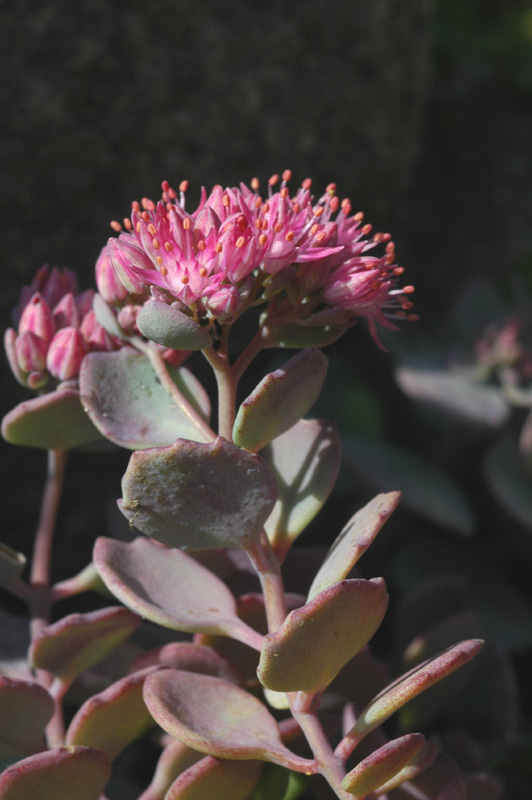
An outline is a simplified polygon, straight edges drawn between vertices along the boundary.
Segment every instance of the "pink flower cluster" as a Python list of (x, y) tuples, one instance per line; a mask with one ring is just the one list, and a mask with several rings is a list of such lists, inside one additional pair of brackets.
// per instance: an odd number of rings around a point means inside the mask
[[(374, 331), (375, 321), (394, 328), (389, 319), (395, 317), (414, 318), (410, 313), (412, 287), (395, 288), (403, 269), (395, 264), (394, 246), (389, 233), (377, 233), (370, 237), (371, 226), (363, 224), (362, 213), (351, 215), (351, 203), (347, 198), (340, 202), (332, 183), (316, 203), (310, 193), (311, 181), (306, 179), (293, 197), (289, 194), (288, 182), (292, 174), (288, 170), (283, 173), (278, 191), (279, 175), (270, 177), (267, 198), (263, 199), (258, 192), (259, 183), (255, 178), (249, 187), (242, 183), (238, 189), (215, 186), (208, 196), (204, 188), (198, 208), (191, 214), (185, 210), (186, 181), (179, 186), (179, 194), (165, 181), (162, 185), (162, 199), (156, 203), (146, 198), (133, 204), (131, 218), (111, 224), (120, 236), (108, 240), (109, 261), (124, 288), (131, 294), (143, 293), (148, 288), (158, 297), (193, 309), (198, 316), (212, 316), (222, 322), (233, 319), (244, 306), (257, 278), (274, 280), (285, 287), (291, 282), (298, 298), (300, 316), (334, 310), (333, 318), (344, 322), (357, 316), (367, 316)], [(378, 245), (383, 245), (383, 254), (379, 256), (366, 254)]]
[(32, 389), (40, 389), (47, 384), (51, 376), (60, 381), (67, 381), (77, 377), (84, 356), (90, 351), (114, 350), (121, 346), (120, 341), (109, 335), (96, 320), (92, 307), (94, 295), (93, 289), (79, 293), (75, 273), (69, 270), (51, 269), (46, 264), (37, 273), (31, 285), (23, 288), (18, 305), (14, 313), (16, 329), (11, 328), (6, 332), (5, 345), (11, 367), (19, 382)]

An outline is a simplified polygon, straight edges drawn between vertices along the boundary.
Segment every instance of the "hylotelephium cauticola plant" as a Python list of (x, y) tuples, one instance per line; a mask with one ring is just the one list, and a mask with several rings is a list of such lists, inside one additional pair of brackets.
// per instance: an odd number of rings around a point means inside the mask
[[(372, 232), (346, 198), (340, 202), (332, 183), (316, 201), (308, 179), (291, 195), (288, 171), (269, 180), (267, 196), (261, 196), (257, 179), (234, 188), (203, 190), (198, 208), (190, 213), (185, 205), (186, 181), (176, 191), (164, 181), (161, 200), (133, 202), (131, 217), (111, 224), (116, 233), (96, 262), (97, 291), (79, 292), (74, 273), (44, 266), (22, 294), (4, 344), (17, 381), (35, 394), (4, 417), (2, 433), (9, 442), (49, 450), (49, 468), (28, 581), (22, 579), (25, 557), (6, 546), (1, 549), (0, 585), (28, 604), (31, 638), (27, 662), (3, 660), (5, 674), (0, 679), (0, 800), (98, 800), (112, 795), (113, 763), (126, 747), (148, 734), (162, 749), (153, 777), (137, 800), (281, 800), (304, 795), (348, 799), (392, 798), (400, 785), (405, 797), (454, 800), (466, 797), (464, 779), (456, 778), (426, 795), (416, 785), (417, 776), (437, 758), (437, 745), (414, 732), (389, 740), (380, 726), (404, 704), (471, 659), (483, 645), (479, 639), (461, 642), (391, 682), (384, 664), (371, 655), (368, 644), (385, 615), (388, 599), (383, 578), (348, 577), (399, 501), (399, 492), (378, 495), (347, 522), (302, 596), (285, 591), (281, 568), (292, 544), (318, 512), (333, 488), (339, 467), (340, 442), (330, 422), (304, 418), (322, 390), (328, 362), (321, 350), (364, 317), (378, 347), (377, 326), (395, 328), (397, 320), (412, 320), (411, 286), (398, 286), (404, 268), (397, 266), (391, 235)], [(52, 539), (68, 450), (102, 438), (133, 451), (123, 479), (119, 506), (130, 525), (130, 537), (96, 539), (92, 563), (78, 575), (51, 586)], [(282, 367), (264, 376), (248, 397), (239, 400), (239, 381), (257, 354), (268, 347), (298, 350)], [(55, 602), (91, 590), (121, 603), (51, 621)], [(217, 430), (211, 426), (209, 395), (184, 363), (194, 350), (201, 352), (213, 370), (217, 387)], [(158, 648), (143, 651), (137, 643), (140, 625), (178, 632), (172, 642), (166, 630)], [(101, 674), (96, 695), (88, 679), (103, 661), (123, 665)], [(82, 699), (73, 716), (62, 711), (73, 683)], [(238, 321), (245, 315), (257, 321), (256, 332), (243, 341)], [(230, 589), (236, 585), (254, 587), (242, 593)]]

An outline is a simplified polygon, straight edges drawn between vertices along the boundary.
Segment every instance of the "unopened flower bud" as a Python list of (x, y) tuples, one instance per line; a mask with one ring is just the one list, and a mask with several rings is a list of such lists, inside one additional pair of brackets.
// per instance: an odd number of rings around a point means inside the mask
[(117, 322), (127, 335), (133, 335), (138, 332), (136, 326), (136, 319), (142, 307), (134, 304), (129, 303), (122, 308), (118, 313), (117, 318)]
[(121, 304), (124, 299), (128, 296), (128, 290), (119, 279), (109, 260), (108, 248), (104, 247), (101, 252), (95, 266), (96, 276), (96, 281), (99, 292), (102, 296), (109, 304), (114, 305)]
[(243, 297), (238, 288), (234, 285), (222, 286), (210, 296), (206, 304), (208, 309), (217, 319), (221, 323), (229, 322), (233, 320), (241, 309), (245, 301), (245, 294)]
[(80, 323), (80, 317), (74, 296), (71, 292), (62, 297), (53, 310), (53, 315), (57, 330), (66, 327), (78, 327)]
[(31, 298), (22, 312), (20, 319), (18, 330), (19, 334), (27, 330), (37, 335), (47, 343), (51, 341), (56, 331), (56, 326), (51, 309), (45, 299), (39, 293), (35, 293)]
[(152, 262), (140, 247), (131, 243), (124, 238), (120, 237), (117, 239), (110, 239), (108, 243), (108, 251), (109, 261), (118, 279), (130, 294), (144, 294), (145, 288), (136, 275), (135, 270), (149, 269), (153, 269)]
[(31, 331), (27, 330), (21, 333), (16, 339), (15, 344), (15, 352), (18, 365), (22, 371), (28, 373), (45, 369), (46, 365), (47, 345), (45, 341)]
[(68, 380), (78, 375), (84, 357), (88, 351), (88, 347), (79, 329), (68, 327), (58, 331), (53, 338), (48, 350), (47, 359), (47, 369), (53, 376), (63, 381)]

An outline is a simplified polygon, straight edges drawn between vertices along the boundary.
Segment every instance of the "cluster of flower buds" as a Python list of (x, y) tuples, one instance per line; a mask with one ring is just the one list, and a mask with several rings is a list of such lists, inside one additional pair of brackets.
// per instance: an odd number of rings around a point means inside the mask
[[(182, 182), (177, 193), (165, 180), (162, 185), (162, 198), (156, 203), (146, 198), (133, 204), (131, 217), (110, 225), (120, 235), (108, 241), (109, 260), (123, 288), (113, 290), (119, 299), (122, 293), (139, 294), (149, 289), (152, 295), (169, 303), (179, 303), (197, 318), (216, 318), (220, 323), (233, 321), (251, 302), (257, 303), (261, 290), (265, 301), (280, 293), (295, 310), (291, 319), (309, 324), (344, 324), (360, 316), (367, 317), (374, 336), (376, 322), (393, 328), (392, 318), (418, 318), (410, 313), (412, 286), (396, 287), (404, 269), (395, 263), (394, 245), (388, 232), (371, 235), (371, 226), (363, 223), (363, 213), (352, 214), (349, 199), (339, 200), (335, 184), (330, 184), (316, 203), (310, 193), (311, 181), (306, 180), (292, 197), (287, 186), (292, 174), (287, 169), (280, 178), (276, 174), (269, 179), (267, 199), (260, 196), (258, 179), (237, 188), (214, 187), (210, 194), (203, 189), (198, 208), (191, 214), (185, 210), (186, 181)], [(379, 256), (367, 254), (380, 244), (384, 252)]]
[(108, 334), (97, 321), (92, 307), (94, 295), (93, 289), (79, 293), (75, 273), (69, 270), (51, 269), (45, 264), (37, 273), (31, 285), (24, 287), (14, 314), (15, 328), (8, 329), (5, 336), (5, 347), (13, 373), (21, 384), (35, 390), (43, 389), (52, 378), (60, 382), (72, 380), (78, 376), (82, 360), (87, 353), (93, 351), (114, 350), (121, 346), (121, 341)]

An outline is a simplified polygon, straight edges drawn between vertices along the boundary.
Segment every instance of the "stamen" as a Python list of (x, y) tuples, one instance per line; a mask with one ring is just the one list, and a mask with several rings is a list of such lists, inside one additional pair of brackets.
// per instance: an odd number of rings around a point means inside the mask
[(258, 178), (257, 177), (253, 177), (251, 181), (251, 189), (252, 187), (253, 191), (257, 191), (259, 188), (260, 183)]
[(155, 250), (160, 249), (160, 243), (159, 239), (155, 238), (152, 241), (152, 245)]
[(339, 200), (337, 196), (333, 196), (330, 201), (329, 205), (330, 205), (331, 212), (333, 212), (333, 213), (337, 211), (339, 207)]
[(283, 181), (287, 182), (291, 179), (292, 175), (292, 171), (288, 169), (287, 169), (282, 173), (282, 177)]
[(170, 186), (168, 181), (167, 180), (163, 180), (165, 181), (162, 181), (161, 186), (162, 191), (166, 193), (169, 191)]
[(156, 259), (155, 259), (158, 266), (162, 266), (163, 265), (163, 261), (161, 256), (157, 256)]
[(164, 245), (164, 247), (167, 252), (171, 252), (173, 250), (173, 246), (172, 242), (168, 241), (166, 241)]
[(309, 177), (302, 182), (302, 188), (306, 190), (310, 189), (310, 188), (312, 184), (312, 181)]
[(402, 288), (402, 293), (405, 294), (410, 294), (414, 293), (415, 289), (416, 288), (412, 285), (409, 285)]
[(168, 275), (168, 270), (162, 263), (162, 259), (160, 259), (161, 261), (160, 267), (159, 271), (162, 276), (165, 277)]
[(116, 220), (114, 220), (110, 222), (110, 226), (114, 231), (119, 232), (123, 229), (121, 223)]
[(221, 243), (219, 242), (217, 242), (214, 248), (215, 252), (219, 254), (220, 253), (222, 252), (223, 247)]
[(262, 221), (256, 218), (254, 224), (257, 229), (260, 230), (262, 226)]
[(281, 198), (286, 199), (288, 196), (289, 198), (289, 191), (287, 187), (285, 186), (283, 187), (282, 187), (279, 193), (281, 197)]
[(197, 250), (202, 251), (204, 251), (206, 248), (206, 244), (204, 240), (199, 240), (197, 243)]
[(261, 197), (257, 197), (255, 201), (255, 208), (258, 209), (262, 205), (263, 201)]
[(140, 214), (140, 206), (137, 200), (132, 203), (132, 211), (138, 214), (139, 212)]
[(227, 194), (224, 194), (223, 197), (223, 204), (225, 208), (229, 207), (230, 203), (230, 199)]
[(293, 241), (295, 235), (294, 231), (288, 231), (285, 236), (285, 240), (289, 242)]
[(241, 236), (236, 240), (235, 245), (238, 248), (240, 248), (244, 246), (245, 244), (245, 238)]
[(345, 216), (348, 216), (351, 211), (352, 208), (350, 200), (348, 198), (344, 198), (341, 204), (341, 208)]
[(319, 217), (324, 213), (324, 208), (323, 206), (319, 206), (315, 209), (314, 210), (314, 216)]
[(183, 285), (187, 285), (189, 282), (189, 278), (187, 275), (183, 275), (181, 279)]
[(141, 217), (145, 222), (149, 222), (150, 220), (150, 216), (148, 212), (149, 211), (144, 210), (141, 214)]
[(357, 212), (353, 217), (353, 218), (356, 222), (360, 222), (362, 221), (364, 217), (364, 213), (360, 211), (361, 212)]
[(319, 227), (318, 223), (314, 223), (310, 229), (310, 234), (314, 236), (319, 229)]
[(185, 192), (187, 191), (189, 185), (189, 181), (187, 180), (183, 180), (179, 185), (179, 191), (184, 193)]
[(247, 226), (247, 221), (245, 216), (240, 214), (236, 221), (236, 223), (241, 230), (244, 230)]
[(419, 315), (415, 314), (412, 314), (407, 317), (407, 321), (410, 322), (418, 322), (420, 318)]
[(208, 273), (208, 271), (205, 267), (201, 267), (199, 270), (199, 273), (200, 277), (204, 278), (207, 277)]
[(259, 236), (259, 237), (258, 241), (260, 246), (264, 246), (267, 243), (268, 239), (267, 235), (263, 233)]
[(190, 218), (186, 217), (183, 221), (183, 229), (187, 231), (191, 229), (192, 225)]
[(129, 231), (131, 231), (133, 226), (131, 220), (128, 218), (124, 218), (123, 223), (124, 227)]
[(367, 224), (363, 226), (362, 231), (363, 234), (366, 235), (370, 233), (372, 229), (372, 225), (371, 224)]
[(274, 174), (269, 178), (268, 183), (270, 187), (272, 187), (277, 183), (279, 179), (279, 175), (278, 174)]
[(148, 232), (154, 237), (157, 232), (157, 230), (154, 224), (152, 223), (151, 222), (148, 226)]
[(294, 213), (298, 213), (300, 210), (300, 205), (298, 202), (294, 202), (296, 203), (293, 203), (292, 209)]
[(274, 227), (274, 232), (277, 233), (281, 232), (281, 231), (283, 227), (282, 223), (278, 222), (277, 222)]
[(392, 274), (395, 276), (399, 276), (403, 274), (404, 272), (404, 267), (402, 267), (398, 266), (393, 269)]
[(326, 188), (326, 193), (333, 194), (336, 192), (337, 185), (335, 184), (337, 183), (330, 183)]

